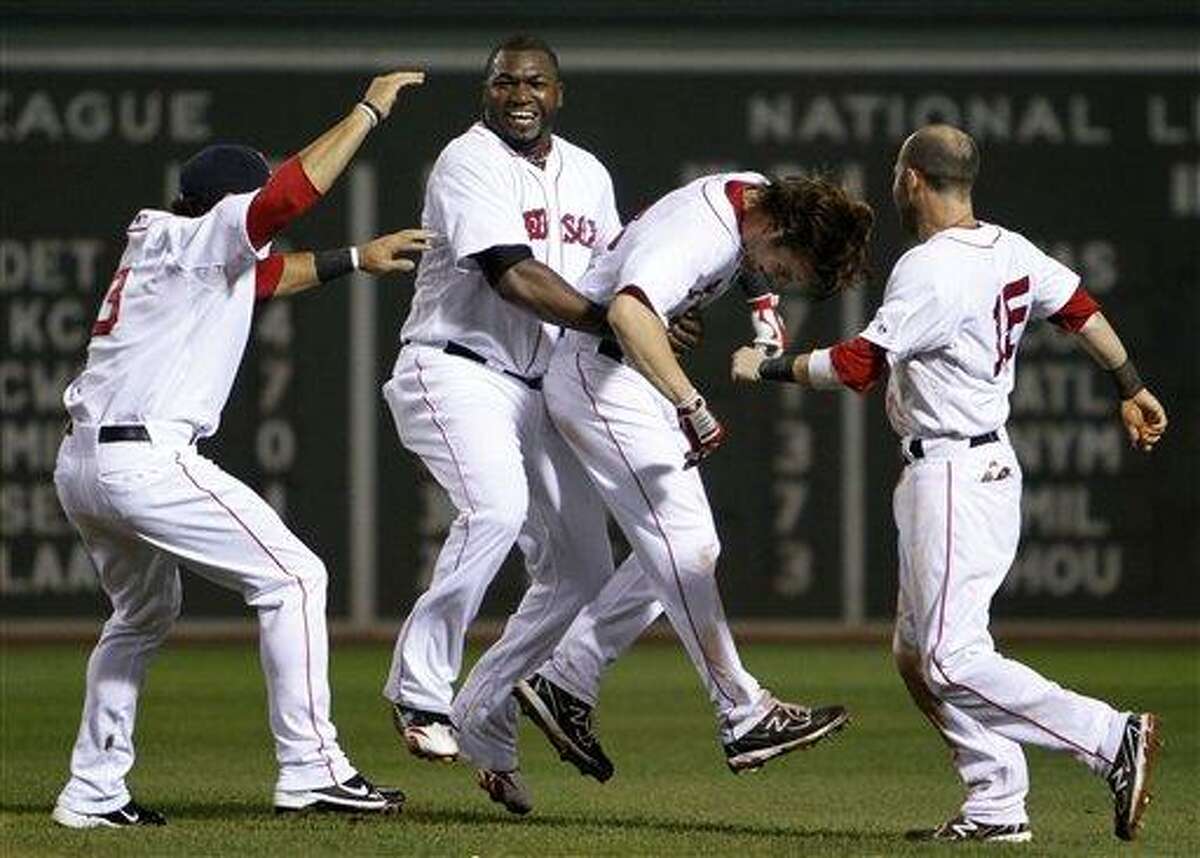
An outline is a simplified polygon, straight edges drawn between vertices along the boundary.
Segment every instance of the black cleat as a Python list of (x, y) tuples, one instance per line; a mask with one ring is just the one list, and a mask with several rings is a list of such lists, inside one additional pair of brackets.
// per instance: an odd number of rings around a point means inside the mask
[(603, 783), (614, 775), (614, 766), (603, 750), (594, 732), (591, 706), (537, 673), (527, 680), (519, 681), (514, 688), (514, 695), (524, 713), (537, 725), (560, 754), (560, 758), (573, 764), (581, 774), (590, 776)]
[(905, 835), (906, 839), (912, 841), (953, 842), (995, 842), (1022, 843), (1031, 841), (1033, 837), (1030, 827), (1027, 823), (1000, 825), (972, 821), (960, 815), (935, 828), (909, 831)]
[(60, 804), (56, 805), (52, 813), (52, 820), (65, 827), (76, 829), (103, 828), (124, 828), (142, 826), (162, 826), (166, 824), (165, 816), (155, 811), (145, 808), (131, 800), (121, 808), (105, 813), (82, 813), (70, 810)]
[(319, 788), (303, 790), (276, 790), (274, 800), (276, 813), (288, 813), (304, 811), (362, 813), (372, 813), (395, 812), (401, 808), (405, 797), (399, 790), (387, 790), (386, 794), (368, 781), (360, 774), (356, 774), (342, 783)]
[(1132, 714), (1127, 720), (1118, 752), (1106, 779), (1112, 792), (1114, 801), (1114, 833), (1117, 838), (1128, 841), (1134, 840), (1145, 810), (1151, 799), (1148, 789), (1152, 771), (1160, 745), (1158, 717), (1151, 713)]
[(724, 746), (728, 765), (735, 774), (759, 768), (768, 760), (797, 749), (806, 749), (839, 730), (849, 721), (849, 716), (843, 706), (833, 706), (810, 709), (799, 705), (777, 701), (771, 710), (749, 731), (738, 739)]

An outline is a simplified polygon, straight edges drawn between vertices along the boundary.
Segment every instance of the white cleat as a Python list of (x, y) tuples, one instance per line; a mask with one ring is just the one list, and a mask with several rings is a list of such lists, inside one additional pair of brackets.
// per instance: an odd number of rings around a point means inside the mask
[(460, 753), (454, 729), (448, 716), (408, 707), (393, 702), (392, 709), (393, 722), (397, 731), (402, 737), (408, 749), (413, 755), (426, 760), (444, 762), (454, 762)]

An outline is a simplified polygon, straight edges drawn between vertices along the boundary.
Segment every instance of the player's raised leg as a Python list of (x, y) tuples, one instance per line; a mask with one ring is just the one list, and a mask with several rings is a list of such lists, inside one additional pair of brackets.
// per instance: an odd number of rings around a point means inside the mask
[[(1145, 801), (1145, 786), (1154, 760), (1157, 726), (1153, 716), (1119, 712), (1105, 702), (1063, 688), (1023, 664), (998, 654), (988, 630), (989, 606), (1015, 556), (1020, 530), (1020, 467), (1006, 441), (999, 447), (973, 449), (948, 459), (908, 464), (897, 488), (897, 524), (901, 542), (910, 546), (906, 577), (900, 582), (913, 609), (925, 681), (934, 695), (989, 730), (1016, 742), (1068, 753), (1108, 780), (1118, 804), (1118, 836), (1131, 837)], [(997, 463), (1011, 476), (985, 482), (980, 477)]]
[(574, 765), (580, 772), (603, 782), (612, 777), (615, 767), (602, 747), (594, 727), (593, 711), (597, 703), (601, 676), (604, 670), (626, 651), (662, 612), (653, 576), (645, 575), (635, 553), (631, 553), (607, 582), (597, 597), (581, 609), (551, 656), (534, 674), (516, 684), (514, 692), (523, 712), (534, 722), (564, 759)]
[(402, 349), (392, 378), (383, 388), (403, 445), (419, 456), (447, 494), (457, 513), (435, 564), (431, 585), (416, 601), (397, 638), (384, 696), (393, 704), (394, 719), (410, 751), (426, 759), (454, 759), (459, 752), (449, 722), (454, 683), (461, 669), (464, 636), (487, 590), (524, 525), (529, 501), (520, 439), (526, 423), (535, 419), (542, 408), (539, 397), (521, 382), (506, 375), (432, 347), (410, 344)]
[[(581, 608), (592, 600), (614, 572), (604, 506), (577, 460), (550, 426), (527, 436), (524, 452), (532, 503), (520, 541), (532, 582), (516, 611), (510, 618), (500, 639), (479, 658), (455, 699), (453, 715), (462, 754), (479, 768), (502, 775), (517, 770), (517, 713), (512, 694), (515, 683), (543, 663)], [(502, 801), (512, 812), (525, 812), (532, 806), (526, 790), (519, 802)], [(480, 783), (495, 797), (488, 778)]]
[(604, 356), (560, 347), (552, 361), (544, 389), (552, 416), (590, 474), (645, 570), (655, 576), (660, 602), (692, 660), (718, 714), (718, 727), (729, 765), (734, 772), (757, 767), (774, 756), (812, 744), (844, 725), (847, 715), (840, 707), (812, 710), (775, 701), (742, 666), (724, 614), (715, 576), (720, 547), (706, 496), (697, 471), (682, 468), (688, 444), (678, 428), (673, 409), (635, 371)]

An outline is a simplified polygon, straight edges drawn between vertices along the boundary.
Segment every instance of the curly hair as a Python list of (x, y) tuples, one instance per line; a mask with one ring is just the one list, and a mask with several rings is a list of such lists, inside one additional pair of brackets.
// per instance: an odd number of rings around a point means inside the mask
[(874, 212), (868, 204), (851, 198), (843, 188), (821, 177), (791, 176), (773, 181), (763, 188), (758, 203), (779, 232), (774, 242), (801, 254), (811, 261), (816, 280), (804, 289), (806, 296), (821, 300), (865, 281), (870, 271), (868, 245), (874, 220)]

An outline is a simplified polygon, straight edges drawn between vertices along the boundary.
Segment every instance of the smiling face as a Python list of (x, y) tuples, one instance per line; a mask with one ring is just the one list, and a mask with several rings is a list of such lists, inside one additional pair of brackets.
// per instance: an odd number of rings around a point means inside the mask
[(561, 107), (563, 88), (553, 61), (546, 53), (538, 50), (501, 50), (494, 58), (483, 86), (482, 104), (485, 124), (510, 146), (523, 153), (539, 150), (549, 141), (557, 111)]

